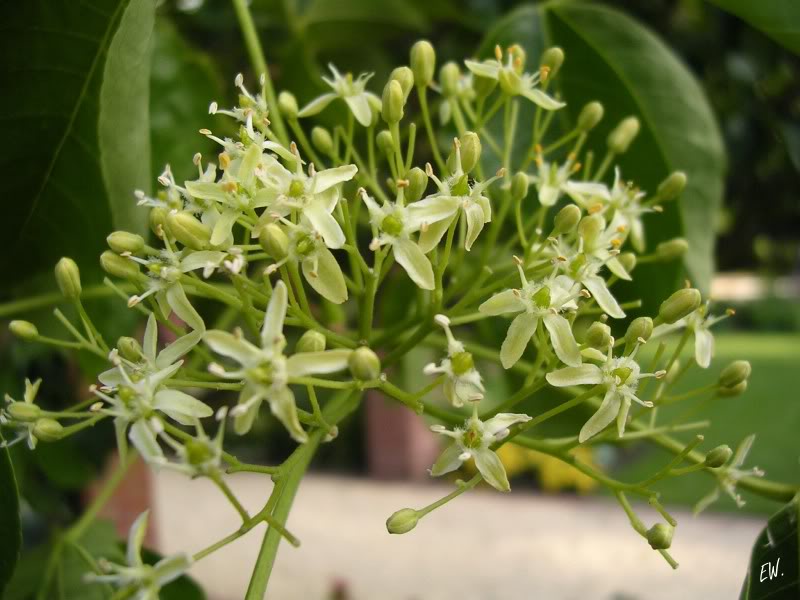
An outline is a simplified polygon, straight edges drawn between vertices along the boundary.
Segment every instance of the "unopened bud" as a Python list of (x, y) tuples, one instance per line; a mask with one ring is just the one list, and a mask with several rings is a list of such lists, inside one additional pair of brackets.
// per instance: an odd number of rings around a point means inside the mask
[(352, 352), (348, 360), (348, 366), (353, 377), (359, 380), (366, 381), (375, 379), (380, 375), (381, 367), (380, 359), (369, 347), (361, 346)]
[(584, 132), (590, 131), (592, 129), (601, 121), (604, 115), (604, 106), (599, 102), (593, 101), (586, 104), (580, 112), (577, 122), (577, 129)]
[(107, 236), (107, 242), (109, 247), (115, 252), (120, 254), (126, 252), (135, 254), (141, 251), (144, 246), (144, 239), (140, 235), (124, 231), (116, 231)]
[(659, 243), (656, 248), (656, 254), (659, 259), (666, 261), (674, 260), (680, 258), (685, 255), (689, 248), (689, 245), (687, 240), (683, 238), (675, 238), (673, 239)]
[(587, 245), (591, 245), (603, 231), (605, 228), (605, 219), (599, 214), (594, 214), (583, 217), (578, 224), (578, 233)]
[(654, 327), (653, 320), (649, 317), (639, 317), (631, 321), (625, 335), (626, 350), (630, 350), (638, 344), (647, 341), (651, 337)]
[(523, 172), (518, 172), (512, 177), (511, 184), (511, 196), (514, 201), (518, 202), (527, 197), (529, 189), (529, 182), (527, 174)]
[(728, 462), (734, 453), (728, 445), (720, 445), (710, 451), (706, 456), (704, 462), (705, 465), (712, 468), (719, 468)]
[(408, 172), (407, 177), (409, 184), (405, 192), (406, 199), (410, 202), (416, 202), (422, 198), (426, 190), (429, 180), (425, 171), (418, 167), (414, 167)]
[(419, 520), (419, 513), (415, 509), (405, 508), (397, 511), (388, 518), (386, 522), (387, 531), (391, 534), (403, 534), (408, 532), (415, 528)]
[(565, 56), (563, 50), (559, 47), (550, 47), (542, 55), (540, 65), (549, 69), (548, 78), (555, 76), (560, 69), (564, 61)]
[(393, 141), (391, 133), (387, 130), (382, 130), (377, 134), (376, 138), (376, 142), (379, 149), (383, 154), (387, 156), (391, 156), (393, 149)]
[(728, 387), (720, 387), (717, 391), (717, 395), (721, 397), (734, 397), (739, 396), (745, 393), (747, 389), (748, 385), (747, 379), (746, 381), (742, 381), (734, 386)]
[(166, 224), (166, 217), (168, 213), (167, 209), (160, 206), (151, 208), (149, 215), (149, 225), (153, 233), (160, 238), (163, 235)]
[(262, 247), (274, 260), (279, 261), (284, 259), (288, 255), (289, 245), (288, 237), (281, 227), (275, 223), (271, 223), (262, 228), (259, 234), (259, 242)]
[(622, 154), (627, 151), (631, 143), (640, 131), (640, 123), (638, 118), (632, 116), (622, 120), (614, 130), (608, 135), (607, 144), (610, 150), (615, 154)]
[(568, 204), (558, 211), (554, 219), (554, 226), (552, 234), (554, 236), (570, 232), (575, 228), (581, 219), (581, 210), (576, 204)]
[(618, 261), (622, 266), (629, 275), (635, 268), (637, 264), (637, 258), (635, 254), (631, 252), (625, 252), (620, 254), (617, 258)]
[(296, 353), (321, 352), (326, 349), (326, 337), (318, 331), (312, 330), (308, 330), (297, 341), (295, 349)]
[(603, 322), (595, 321), (588, 329), (586, 334), (585, 341), (589, 346), (598, 350), (605, 351), (611, 342), (611, 328)]
[(410, 52), (410, 63), (416, 85), (422, 87), (429, 85), (433, 79), (436, 63), (436, 55), (433, 46), (426, 40), (420, 40), (413, 45)]
[(701, 294), (697, 289), (691, 288), (685, 288), (675, 292), (666, 300), (661, 304), (658, 315), (661, 321), (668, 324), (672, 324), (693, 312), (701, 305)]
[(466, 173), (471, 172), (477, 165), (480, 159), (482, 150), (480, 138), (476, 133), (467, 130), (460, 138), (460, 147), (461, 164), (462, 170)]
[(55, 269), (55, 276), (58, 286), (65, 298), (72, 299), (76, 299), (80, 297), (82, 289), (79, 269), (75, 261), (67, 257), (63, 257), (57, 263)]
[(513, 44), (508, 50), (514, 71), (519, 74), (524, 73), (527, 55), (523, 47), (518, 44)]
[(672, 173), (663, 180), (658, 187), (657, 192), (658, 198), (662, 201), (667, 201), (675, 199), (681, 194), (685, 187), (687, 182), (687, 176), (682, 171), (677, 171)]
[(38, 338), (38, 329), (33, 323), (23, 320), (14, 320), (9, 323), (9, 329), (13, 335), (20, 339), (29, 341)]
[(186, 457), (188, 464), (196, 466), (200, 466), (205, 464), (214, 457), (214, 451), (209, 446), (209, 444), (199, 439), (190, 439), (185, 443), (184, 447), (186, 451)]
[(283, 91), (278, 96), (278, 108), (281, 114), (290, 120), (294, 120), (298, 118), (299, 109), (296, 97), (291, 92)]
[(657, 523), (647, 531), (646, 538), (651, 547), (655, 550), (663, 550), (668, 549), (671, 545), (674, 529), (671, 525), (664, 523)]
[(439, 74), (439, 84), (440, 84), (443, 96), (448, 97), (454, 96), (458, 91), (458, 83), (461, 75), (459, 67), (457, 63), (451, 61), (444, 64), (441, 68)]
[(133, 261), (127, 258), (121, 256), (109, 250), (102, 253), (100, 257), (100, 264), (104, 271), (109, 274), (122, 279), (131, 280), (138, 279), (141, 274), (138, 265)]
[(208, 246), (212, 233), (210, 228), (190, 213), (186, 211), (172, 211), (167, 215), (166, 222), (166, 226), (170, 235), (185, 246), (194, 250), (203, 250)]
[(137, 340), (131, 337), (123, 336), (118, 339), (117, 348), (120, 356), (125, 359), (132, 362), (138, 362), (143, 359), (143, 354), (141, 346)]
[(403, 92), (404, 101), (407, 100), (410, 93), (413, 88), (415, 80), (414, 75), (409, 67), (405, 66), (400, 66), (393, 70), (390, 75), (390, 79), (397, 81), (400, 85)]
[(745, 360), (736, 360), (727, 366), (721, 371), (718, 382), (720, 386), (727, 388), (731, 388), (747, 380), (750, 376), (752, 369), (750, 363)]
[(385, 86), (382, 97), (382, 116), (385, 122), (391, 125), (397, 123), (403, 118), (405, 98), (401, 85), (398, 81), (392, 79)]
[(63, 432), (63, 426), (56, 420), (49, 418), (42, 418), (35, 422), (33, 430), (33, 435), (39, 440), (46, 442), (52, 442), (57, 441), (62, 438)]
[(326, 156), (332, 156), (333, 152), (333, 141), (330, 133), (326, 128), (319, 126), (315, 126), (311, 132), (311, 141), (314, 147), (321, 153)]
[(41, 409), (36, 405), (32, 403), (14, 401), (7, 406), (6, 411), (13, 420), (20, 422), (32, 422), (37, 420), (41, 415)]

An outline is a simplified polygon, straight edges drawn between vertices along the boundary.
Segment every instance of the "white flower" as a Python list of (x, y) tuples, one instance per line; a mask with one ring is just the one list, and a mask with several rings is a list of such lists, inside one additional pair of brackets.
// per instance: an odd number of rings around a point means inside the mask
[(609, 345), (606, 361), (599, 366), (592, 364), (585, 364), (563, 368), (546, 375), (546, 381), (556, 387), (564, 387), (582, 385), (602, 385), (605, 389), (605, 396), (598, 410), (581, 429), (578, 442), (583, 443), (601, 431), (616, 418), (619, 437), (623, 435), (631, 402), (634, 401), (646, 407), (653, 407), (652, 402), (640, 400), (635, 394), (641, 379), (652, 377), (660, 378), (666, 374), (662, 371), (653, 374), (641, 373), (640, 365), (634, 360), (636, 349), (631, 355), (616, 358), (612, 356), (613, 343)]
[(560, 313), (566, 310), (577, 310), (575, 299), (582, 295), (576, 284), (567, 276), (552, 276), (548, 279), (538, 282), (528, 282), (521, 264), (517, 263), (522, 285), (521, 289), (509, 289), (495, 295), (480, 305), (478, 312), (493, 316), (510, 313), (520, 313), (512, 322), (502, 345), (500, 355), (503, 367), (507, 369), (513, 366), (521, 357), (530, 340), (537, 334), (540, 322), (544, 325), (556, 355), (565, 364), (576, 366), (581, 364), (580, 352), (572, 332), (570, 324)]
[(85, 575), (85, 581), (90, 582), (112, 584), (119, 589), (115, 597), (137, 600), (158, 600), (161, 588), (184, 574), (192, 565), (192, 559), (188, 554), (180, 553), (163, 558), (154, 565), (144, 563), (141, 554), (149, 517), (149, 510), (139, 516), (131, 527), (128, 540), (126, 556), (127, 564), (123, 565), (117, 564), (101, 559), (98, 564), (105, 574), (100, 575), (89, 573)]
[(696, 364), (702, 368), (708, 368), (714, 353), (714, 338), (710, 328), (717, 323), (734, 314), (732, 309), (728, 309), (724, 315), (713, 316), (709, 315), (709, 301), (685, 317), (672, 324), (660, 324), (654, 328), (652, 337), (659, 337), (685, 327), (690, 331), (694, 338)]
[(609, 193), (607, 188), (603, 183), (576, 181), (570, 180), (571, 176), (579, 170), (580, 166), (575, 160), (575, 156), (571, 153), (561, 166), (554, 162), (546, 162), (541, 155), (541, 148), (537, 147), (536, 161), (537, 169), (537, 174), (528, 176), (529, 181), (535, 184), (538, 192), (538, 198), (541, 205), (548, 207), (555, 205), (564, 192), (581, 205), (586, 198), (597, 197), (608, 197)]
[(448, 340), (448, 355), (439, 365), (432, 363), (425, 366), (424, 373), (429, 375), (436, 374), (445, 374), (444, 392), (446, 397), (454, 406), (459, 407), (463, 406), (465, 402), (476, 402), (482, 400), (485, 389), (479, 372), (474, 366), (472, 354), (466, 351), (463, 344), (454, 338), (449, 325), (449, 319), (444, 315), (435, 315), (434, 319), (444, 330)]
[(740, 469), (744, 462), (754, 442), (755, 434), (750, 434), (738, 446), (729, 464), (713, 470), (717, 480), (717, 486), (696, 504), (693, 511), (695, 515), (701, 512), (718, 499), (721, 490), (731, 497), (740, 509), (746, 503), (736, 491), (739, 480), (747, 476), (764, 477), (764, 471), (756, 467), (746, 470)]
[[(267, 105), (266, 100), (262, 94), (253, 95), (245, 88), (243, 75), (240, 72), (235, 79), (235, 86), (240, 90), (239, 99), (239, 106), (229, 110), (225, 109), (219, 109), (216, 102), (212, 102), (209, 108), (209, 114), (221, 114), (229, 116), (244, 124), (248, 129), (252, 129), (254, 125), (261, 131), (265, 130), (270, 123), (268, 117), (269, 111)], [(264, 83), (264, 78), (262, 75), (261, 83), (262, 87)]]
[(322, 77), (323, 81), (333, 89), (333, 91), (320, 95), (298, 112), (300, 118), (316, 115), (329, 105), (334, 99), (339, 98), (343, 99), (358, 122), (365, 127), (369, 127), (372, 120), (372, 110), (369, 103), (369, 96), (378, 99), (375, 95), (365, 90), (366, 85), (373, 74), (362, 73), (355, 80), (350, 72), (342, 76), (333, 64), (328, 64), (334, 79)]
[(351, 350), (340, 349), (296, 354), (288, 358), (282, 353), (287, 343), (282, 333), (287, 307), (287, 287), (280, 280), (275, 286), (266, 311), (259, 347), (244, 339), (240, 332), (235, 335), (224, 331), (214, 330), (206, 332), (205, 341), (214, 351), (239, 363), (241, 368), (234, 371), (225, 371), (220, 365), (212, 364), (208, 369), (214, 374), (225, 379), (244, 380), (244, 386), (240, 394), (238, 406), (230, 412), (235, 418), (234, 428), (237, 433), (243, 434), (250, 430), (263, 400), (268, 400), (272, 412), (283, 424), (294, 439), (302, 444), (308, 438), (298, 419), (295, 397), (289, 386), (289, 378), (307, 375), (332, 373), (346, 368)]
[(458, 469), (467, 459), (473, 458), (477, 469), (485, 480), (499, 491), (509, 491), (510, 487), (504, 467), (498, 456), (491, 448), (494, 443), (506, 437), (509, 432), (508, 428), (517, 423), (524, 423), (530, 420), (530, 416), (523, 414), (500, 413), (483, 423), (475, 414), (465, 422), (464, 427), (450, 431), (439, 425), (431, 426), (432, 431), (451, 437), (454, 441), (439, 457), (430, 471), (432, 476), (440, 476)]
[(183, 442), (177, 440), (164, 431), (160, 431), (158, 435), (163, 441), (175, 451), (177, 461), (172, 461), (165, 459), (158, 462), (158, 466), (171, 469), (192, 477), (207, 475), (214, 476), (219, 473), (222, 461), (223, 447), (225, 428), (224, 420), (227, 415), (227, 407), (223, 407), (217, 411), (216, 419), (221, 422), (213, 439), (208, 436), (199, 420), (195, 424), (195, 437)]

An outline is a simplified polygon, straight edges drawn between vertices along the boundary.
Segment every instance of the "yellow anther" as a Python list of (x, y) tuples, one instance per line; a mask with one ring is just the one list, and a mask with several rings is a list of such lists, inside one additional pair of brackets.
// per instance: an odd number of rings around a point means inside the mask
[(495, 45), (495, 56), (498, 61), (501, 61), (503, 53), (501, 48), (499, 45)]
[(548, 77), (551, 70), (549, 66), (544, 65), (540, 67), (540, 79), (541, 81), (545, 81)]

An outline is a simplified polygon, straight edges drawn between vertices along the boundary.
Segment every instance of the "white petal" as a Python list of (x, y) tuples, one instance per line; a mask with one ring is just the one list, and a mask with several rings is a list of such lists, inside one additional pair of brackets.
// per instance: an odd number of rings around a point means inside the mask
[(473, 453), (476, 467), (483, 477), (485, 481), (501, 492), (506, 492), (510, 490), (510, 487), (504, 467), (498, 456), (492, 451), (488, 449), (479, 449)]
[(138, 516), (130, 528), (127, 542), (126, 557), (128, 565), (133, 567), (142, 565), (141, 551), (143, 542), (146, 534), (149, 517), (149, 510), (146, 510)]
[(593, 198), (601, 198), (605, 200), (610, 200), (610, 192), (605, 184), (594, 182), (583, 182), (567, 181), (563, 186), (563, 190), (574, 200), (581, 204)]
[(167, 288), (166, 295), (166, 300), (173, 311), (188, 325), (193, 329), (204, 331), (206, 326), (199, 314), (190, 303), (182, 286), (180, 283), (174, 283)]
[(695, 516), (702, 512), (710, 505), (716, 501), (719, 497), (719, 488), (715, 486), (707, 495), (700, 499), (693, 509), (693, 513)]
[(624, 433), (627, 422), (627, 418), (631, 404), (631, 397), (626, 396), (621, 399), (621, 405), (616, 419), (617, 423), (618, 436), (621, 437)]
[(437, 246), (448, 229), (452, 220), (453, 219), (444, 219), (428, 225), (423, 232), (421, 230), (418, 240), (418, 245), (423, 253), (427, 254)]
[(481, 232), (485, 223), (484, 212), (480, 205), (473, 203), (466, 208), (465, 212), (467, 223), (467, 230), (465, 242), (465, 249), (469, 251)]
[(299, 111), (298, 116), (302, 118), (315, 115), (322, 111), (332, 101), (338, 96), (334, 93), (326, 93), (314, 99)]
[(577, 366), (581, 364), (581, 358), (580, 351), (574, 337), (569, 323), (563, 316), (554, 314), (548, 314), (543, 318), (544, 324), (550, 335), (550, 339), (554, 350), (559, 359), (566, 364), (572, 366)]
[(742, 466), (755, 440), (755, 434), (751, 434), (742, 440), (739, 445), (738, 445), (731, 461), (731, 467), (737, 468)]
[(416, 285), (422, 289), (431, 290), (435, 288), (433, 271), (430, 261), (415, 243), (407, 239), (399, 239), (393, 245), (393, 249), (395, 258), (400, 265), (405, 269), (409, 276)]
[(555, 205), (559, 197), (561, 192), (558, 187), (546, 184), (542, 184), (538, 192), (539, 203), (543, 206), (549, 207)]
[(534, 334), (538, 323), (538, 317), (527, 313), (524, 313), (517, 316), (512, 322), (508, 330), (507, 335), (501, 347), (500, 355), (502, 364), (505, 369), (511, 368), (521, 357), (531, 338)]
[(347, 367), (348, 361), (352, 351), (348, 349), (336, 349), (316, 352), (305, 352), (293, 355), (287, 359), (286, 364), (287, 372), (290, 377), (297, 377), (312, 374), (328, 374), (343, 370)]
[(248, 408), (244, 413), (236, 414), (234, 421), (234, 430), (237, 434), (242, 435), (246, 434), (251, 428), (257, 416), (264, 397), (262, 392), (249, 385), (245, 385), (239, 396), (238, 405), (248, 404)]
[(453, 471), (459, 468), (463, 462), (460, 457), (462, 453), (460, 446), (454, 442), (444, 450), (432, 467), (430, 471), (431, 475), (435, 477), (440, 476)]
[(538, 89), (533, 88), (529, 90), (524, 91), (522, 95), (546, 110), (554, 110), (562, 108), (567, 105), (566, 104), (555, 99)]
[(705, 328), (699, 328), (694, 331), (695, 339), (695, 359), (698, 365), (702, 368), (708, 368), (712, 359), (714, 348), (714, 341), (713, 334)]
[(152, 462), (158, 459), (163, 459), (163, 452), (156, 439), (154, 434), (144, 419), (140, 419), (132, 424), (129, 431), (129, 439), (145, 461)]
[(633, 279), (619, 260), (615, 257), (610, 259), (606, 261), (606, 265), (613, 274), (624, 280), (629, 281)]
[(304, 209), (303, 214), (312, 224), (314, 228), (322, 237), (327, 247), (334, 249), (341, 248), (344, 244), (346, 240), (344, 233), (338, 223), (333, 216), (321, 207), (314, 204), (310, 204)]
[(490, 419), (484, 422), (484, 431), (493, 435), (508, 428), (517, 423), (523, 423), (531, 420), (530, 416), (525, 414), (503, 413), (499, 413)]
[(465, 65), (473, 74), (483, 77), (493, 79), (498, 79), (498, 76), (500, 68), (496, 61), (492, 61), (488, 63), (470, 60), (465, 60)]
[(620, 407), (621, 397), (616, 391), (608, 391), (605, 396), (598, 410), (586, 423), (582, 428), (579, 435), (579, 442), (582, 443), (589, 439), (601, 431), (617, 417)]
[(451, 216), (458, 210), (460, 203), (459, 199), (454, 197), (437, 195), (429, 197), (409, 205), (406, 226), (409, 231), (418, 231), (423, 224), (431, 224), (447, 218)]
[(624, 318), (625, 314), (613, 296), (609, 291), (603, 279), (598, 276), (584, 277), (581, 282), (590, 292), (600, 308), (611, 317), (616, 318)]
[(231, 209), (225, 209), (215, 223), (210, 240), (211, 246), (220, 246), (228, 239), (232, 232), (233, 225), (241, 214), (240, 211)]
[(199, 330), (195, 330), (179, 338), (165, 348), (159, 353), (155, 363), (156, 367), (160, 369), (168, 366), (174, 363), (191, 350), (194, 346), (198, 344), (203, 337), (204, 332)]
[(372, 120), (372, 112), (365, 94), (360, 94), (356, 95), (343, 97), (358, 122), (364, 127), (369, 127)]
[(525, 305), (516, 291), (509, 289), (494, 295), (479, 306), (479, 312), (483, 314), (494, 316), (507, 313), (518, 312), (525, 309)]
[(304, 443), (308, 438), (299, 421), (297, 411), (294, 395), (288, 387), (283, 387), (277, 389), (273, 388), (268, 398), (272, 412), (282, 423), (290, 434), (293, 439), (299, 443)]
[(195, 251), (180, 261), (180, 267), (182, 272), (188, 272), (193, 270), (206, 268), (209, 264), (220, 265), (227, 255), (225, 252), (217, 251)]
[(578, 385), (595, 384), (601, 383), (603, 379), (603, 374), (601, 370), (598, 366), (590, 364), (583, 364), (579, 366), (566, 367), (556, 371), (547, 374), (546, 379), (550, 385), (557, 387), (565, 387)]
[(305, 279), (315, 291), (334, 304), (341, 304), (347, 300), (348, 292), (341, 268), (332, 253), (324, 246), (320, 245), (316, 252), (316, 266), (312, 260), (304, 260), (301, 265)]
[(185, 553), (181, 553), (163, 558), (154, 565), (153, 575), (157, 583), (163, 586), (173, 581), (182, 575), (189, 569), (192, 564), (192, 558)]
[(316, 173), (313, 180), (313, 193), (318, 194), (327, 190), (333, 186), (353, 179), (358, 170), (356, 165), (350, 164), (324, 170)]
[(155, 363), (157, 353), (158, 333), (158, 328), (157, 321), (154, 314), (150, 313), (148, 319), (143, 339), (143, 354), (147, 361), (152, 364)]
[(204, 333), (204, 339), (208, 346), (216, 353), (233, 359), (244, 366), (252, 366), (260, 362), (263, 358), (262, 351), (251, 343), (226, 331), (218, 330), (211, 330)]
[(275, 286), (267, 308), (261, 334), (262, 347), (267, 348), (271, 347), (283, 336), (283, 324), (285, 319), (288, 303), (288, 294), (286, 286), (283, 281), (278, 281)]
[(199, 199), (210, 200), (222, 203), (226, 202), (227, 196), (218, 183), (195, 181), (185, 181), (185, 186), (190, 195)]
[(255, 180), (254, 173), (262, 155), (261, 148), (256, 144), (251, 144), (247, 149), (242, 158), (237, 171), (237, 177), (242, 186), (249, 189)]
[(156, 393), (153, 405), (155, 409), (159, 410), (178, 422), (184, 425), (190, 425), (194, 424), (196, 419), (209, 417), (213, 414), (213, 410), (203, 402), (181, 391), (172, 389), (165, 389)]

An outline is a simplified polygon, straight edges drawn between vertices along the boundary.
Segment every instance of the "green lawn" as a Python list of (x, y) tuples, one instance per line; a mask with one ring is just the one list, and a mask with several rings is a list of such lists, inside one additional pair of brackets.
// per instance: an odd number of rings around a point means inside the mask
[[(745, 359), (751, 361), (753, 372), (747, 393), (737, 398), (719, 398), (692, 414), (690, 420), (710, 419), (712, 426), (702, 431), (706, 439), (700, 449), (709, 449), (724, 442), (733, 447), (747, 435), (755, 432), (757, 436), (745, 466), (758, 466), (765, 470), (768, 478), (800, 484), (800, 365), (800, 334), (755, 334), (729, 333), (718, 336), (715, 359), (708, 370), (694, 369), (687, 374), (678, 391), (686, 390), (715, 380), (720, 370), (733, 359)], [(708, 475), (700, 473), (673, 479), (661, 484), (664, 502), (692, 504), (712, 488), (713, 482)], [(626, 481), (646, 477), (668, 460), (669, 454), (648, 445), (640, 445), (632, 462), (620, 468), (617, 474)], [(771, 513), (778, 509), (776, 503), (745, 493), (746, 510)], [(663, 423), (691, 407), (695, 400), (660, 409), (659, 422)], [(714, 509), (732, 509), (735, 505), (727, 498), (714, 505)], [(686, 440), (689, 434), (682, 434)]]

